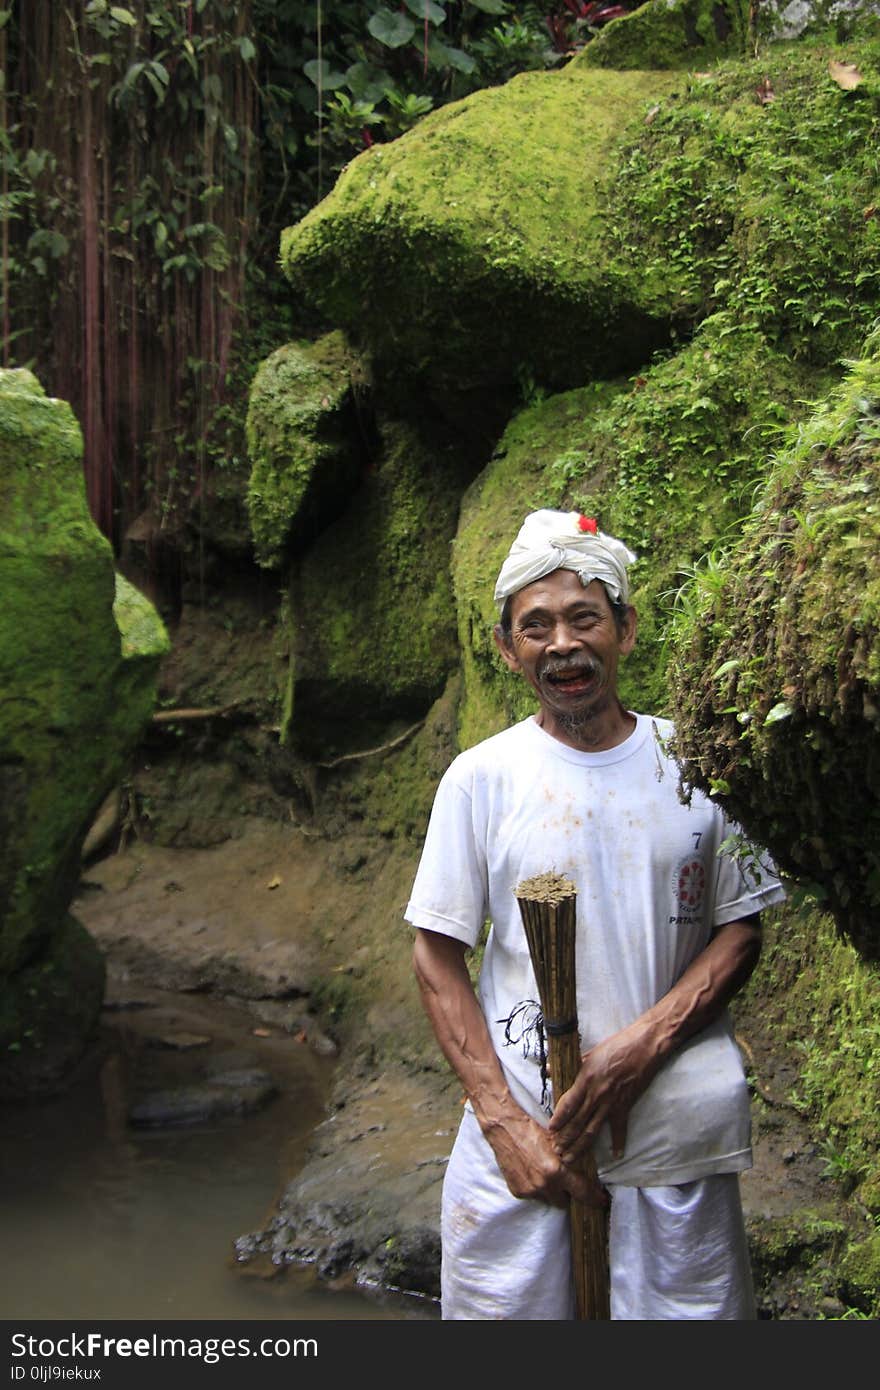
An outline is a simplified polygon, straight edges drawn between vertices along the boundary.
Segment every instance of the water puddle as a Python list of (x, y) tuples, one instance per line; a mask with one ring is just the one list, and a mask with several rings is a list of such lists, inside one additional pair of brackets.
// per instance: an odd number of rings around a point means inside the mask
[[(5, 1108), (0, 1117), (0, 1227), (4, 1234), (4, 1257), (0, 1277), (0, 1308), (5, 1319), (395, 1319), (432, 1316), (432, 1310), (321, 1284), (310, 1270), (291, 1269), (273, 1279), (257, 1278), (232, 1260), (232, 1243), (237, 1236), (263, 1226), (277, 1199), (302, 1162), (309, 1135), (320, 1118), (333, 1064), (282, 1030), (258, 1029), (251, 1014), (217, 1001), (137, 989), (136, 1008), (104, 1013), (96, 1053), (65, 1094), (25, 1106)], [(218, 1067), (264, 1067), (278, 1084), (278, 1094), (254, 1114), (168, 1128), (135, 1128), (128, 1117), (132, 1104), (144, 1093), (197, 1080)]]

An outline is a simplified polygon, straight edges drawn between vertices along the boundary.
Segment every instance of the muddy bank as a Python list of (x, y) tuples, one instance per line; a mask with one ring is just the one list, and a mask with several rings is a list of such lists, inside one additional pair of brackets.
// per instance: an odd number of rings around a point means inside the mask
[[(261, 1279), (307, 1264), (334, 1287), (406, 1290), (426, 1316), (437, 1316), (440, 1184), (460, 1111), (461, 1090), (436, 1057), (426, 1028), (422, 1029), (408, 965), (408, 936), (400, 916), (409, 884), (412, 857), (389, 843), (372, 843), (365, 861), (352, 845), (254, 819), (240, 838), (207, 850), (175, 850), (139, 843), (89, 868), (76, 910), (108, 955), (112, 971), (131, 982), (245, 1000), (257, 1026), (274, 1037), (274, 1046), (310, 1046), (321, 1060), (338, 1053), (311, 1139), (288, 1174), (279, 1200), (267, 1193), (267, 1221), (258, 1231), (228, 1233), (242, 1271)], [(795, 1059), (779, 1053), (757, 997), (739, 1003), (736, 1021), (752, 1084), (755, 1165), (742, 1182), (762, 1319), (810, 1319), (845, 1316), (846, 1303), (837, 1263), (848, 1240), (870, 1233), (867, 1218), (832, 1179), (820, 1147), (787, 1098), (796, 1077)], [(357, 887), (341, 861), (357, 867)]]

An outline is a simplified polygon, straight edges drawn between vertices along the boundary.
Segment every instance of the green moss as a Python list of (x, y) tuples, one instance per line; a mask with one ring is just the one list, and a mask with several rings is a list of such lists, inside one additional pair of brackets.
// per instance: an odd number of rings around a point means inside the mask
[(357, 494), (341, 500), (337, 517), (293, 567), (291, 583), (292, 674), (297, 690), (288, 703), (293, 712), (293, 736), (310, 740), (317, 725), (326, 733), (335, 725), (339, 739), (369, 738), (368, 718), (423, 713), (442, 690), (449, 672), (457, 665), (454, 612), (449, 573), (449, 546), (454, 530), (462, 481), (461, 459), (457, 449), (424, 439), (415, 426), (391, 420), (380, 425), (381, 447)]
[(115, 578), (115, 595), (113, 607), (113, 617), (121, 637), (121, 653), (123, 660), (142, 660), (153, 661), (165, 655), (171, 648), (167, 633), (152, 603), (122, 575), (117, 572)]
[[(688, 333), (707, 316), (722, 314), (728, 326), (755, 328), (773, 346), (818, 365), (832, 365), (864, 333), (877, 305), (880, 219), (870, 213), (876, 201), (880, 44), (868, 37), (855, 45), (775, 45), (757, 60), (722, 61), (710, 71), (684, 75), (589, 68), (586, 57), (556, 74), (528, 74), (445, 107), (389, 146), (377, 147), (352, 162), (329, 197), (282, 237), (282, 262), (294, 285), (399, 375), (416, 376), (432, 392), (507, 385), (526, 378), (556, 391), (635, 369), (677, 333)], [(858, 62), (863, 84), (845, 92), (828, 75), (830, 59)], [(639, 13), (661, 19), (664, 5)]]
[[(158, 619), (120, 585), (119, 617), (126, 630), (125, 648), (114, 617), (115, 576), (112, 550), (89, 518), (85, 495), (80, 431), (67, 404), (49, 399), (27, 372), (0, 372), (0, 585), (4, 598), (0, 621), (0, 877), (0, 971), (8, 995), (22, 985), (23, 971), (55, 942), (78, 877), (80, 845), (97, 808), (118, 777), (152, 707), (157, 664), (165, 639)], [(59, 1012), (59, 1029), (80, 1016), (73, 1009)], [(80, 1044), (59, 1034), (57, 1051)]]
[[(723, 314), (725, 325), (743, 325), (759, 330), (770, 344), (815, 364), (833, 364), (839, 356), (854, 351), (876, 312), (880, 282), (880, 219), (875, 217), (880, 43), (869, 41), (836, 48), (820, 43), (773, 46), (756, 61), (726, 62), (682, 80), (678, 90), (657, 101), (646, 122), (609, 167), (602, 195), (609, 209), (605, 232), (606, 276), (619, 282), (619, 293), (652, 314), (671, 301), (679, 305), (674, 321), (689, 326), (711, 315)], [(828, 75), (828, 62), (857, 62), (865, 83), (855, 91), (843, 92)]]
[(870, 1318), (880, 1317), (880, 1230), (864, 1241), (850, 1248), (843, 1260), (840, 1269), (842, 1289), (849, 1302)]
[(831, 917), (805, 902), (793, 902), (766, 917), (764, 951), (747, 990), (759, 1002), (763, 1021), (772, 1027), (777, 1045), (793, 1048), (798, 1074), (787, 1099), (805, 1116), (826, 1160), (828, 1178), (835, 1178), (847, 1192), (855, 1190), (860, 1203), (870, 1209), (870, 1193), (880, 1182), (880, 1118), (877, 1107), (877, 1090), (880, 1073), (880, 977), (836, 931)]
[(650, 0), (637, 9), (605, 25), (574, 61), (575, 65), (624, 69), (705, 68), (721, 56), (745, 54), (748, 35), (748, 7), (739, 0)]
[(296, 342), (278, 349), (259, 366), (251, 388), (247, 420), (247, 437), (251, 471), (248, 493), (248, 511), (257, 560), (264, 566), (277, 566), (304, 507), (307, 512), (305, 523), (314, 525), (315, 513), (326, 507), (329, 498), (347, 490), (356, 472), (358, 434), (353, 405), (353, 381), (359, 374), (356, 362), (341, 332), (331, 333), (314, 343)]
[(769, 1282), (773, 1276), (787, 1271), (795, 1267), (808, 1268), (819, 1258), (838, 1254), (845, 1244), (847, 1232), (843, 1223), (827, 1220), (808, 1209), (784, 1216), (759, 1216), (749, 1222), (749, 1248), (756, 1280), (760, 1285)]
[(602, 273), (605, 208), (596, 196), (597, 185), (628, 122), (640, 119), (646, 106), (667, 92), (677, 79), (661, 74), (562, 71), (557, 74), (522, 74), (501, 87), (480, 91), (427, 117), (401, 139), (363, 153), (346, 168), (331, 194), (282, 238), (282, 264), (293, 285), (397, 372), (426, 375), (432, 389), (515, 382), (520, 372), (557, 388), (582, 383), (600, 361), (635, 362), (658, 340), (658, 329), (611, 292)]
[(683, 596), (677, 621), (672, 671), (679, 745), (689, 782), (718, 793), (732, 815), (773, 852), (781, 866), (794, 877), (816, 884), (838, 923), (868, 958), (880, 958), (877, 910), (880, 899), (880, 736), (880, 571), (876, 560), (880, 547), (880, 345), (875, 334), (873, 347), (778, 457), (758, 503), (731, 551), (706, 567)]

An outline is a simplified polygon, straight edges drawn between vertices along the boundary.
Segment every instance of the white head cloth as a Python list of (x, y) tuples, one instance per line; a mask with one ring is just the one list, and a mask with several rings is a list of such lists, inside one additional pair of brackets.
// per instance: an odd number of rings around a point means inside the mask
[(584, 587), (597, 578), (605, 585), (611, 597), (625, 603), (629, 601), (627, 566), (638, 558), (619, 540), (594, 529), (595, 523), (577, 513), (543, 509), (531, 513), (525, 520), (499, 573), (494, 596), (500, 609), (509, 596), (560, 568), (576, 571)]

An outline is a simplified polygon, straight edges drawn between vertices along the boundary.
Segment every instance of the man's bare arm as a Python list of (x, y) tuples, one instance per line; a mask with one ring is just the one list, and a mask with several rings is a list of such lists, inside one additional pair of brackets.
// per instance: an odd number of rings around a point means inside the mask
[(667, 1058), (688, 1039), (716, 1019), (733, 996), (746, 983), (757, 963), (761, 948), (760, 917), (756, 915), (723, 925), (670, 991), (644, 1015), (585, 1054), (576, 1082), (560, 1099), (549, 1125), (558, 1153), (572, 1163), (593, 1144), (604, 1121), (610, 1124), (612, 1147), (616, 1157), (624, 1153), (628, 1112)]
[(598, 1206), (606, 1201), (603, 1191), (561, 1160), (546, 1129), (526, 1113), (514, 1100), (507, 1085), (467, 969), (464, 943), (441, 934), (419, 929), (416, 935), (413, 962), (424, 1005), (441, 1049), (460, 1080), (513, 1195), (524, 1198), (537, 1198), (562, 1206), (570, 1195)]

